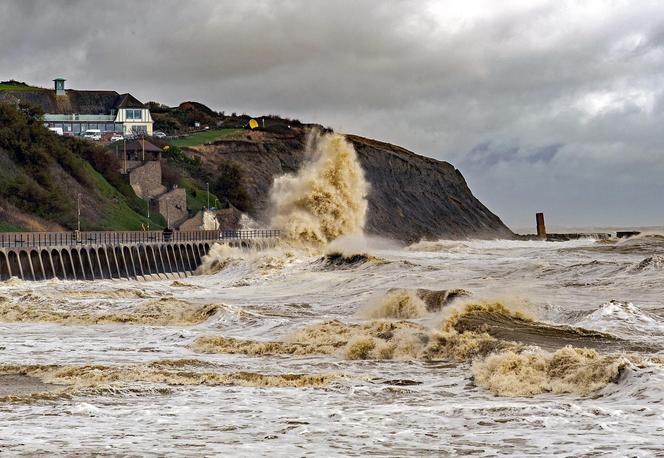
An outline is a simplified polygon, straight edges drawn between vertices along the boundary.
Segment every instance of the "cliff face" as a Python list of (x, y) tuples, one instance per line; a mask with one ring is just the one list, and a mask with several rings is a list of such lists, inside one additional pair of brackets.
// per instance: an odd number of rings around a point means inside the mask
[[(371, 187), (368, 198), (369, 208), (366, 227), (367, 233), (408, 242), (424, 239), (501, 238), (511, 238), (514, 234), (472, 194), (460, 172), (448, 163), (417, 155), (400, 147), (356, 136), (347, 136), (354, 146)], [(240, 138), (224, 140), (190, 149), (188, 153), (200, 157), (203, 167), (212, 173), (222, 161), (235, 161), (244, 171), (247, 190), (254, 202), (254, 217), (265, 222), (269, 217), (269, 193), (274, 177), (296, 171), (304, 159), (305, 129), (296, 128), (277, 132), (248, 132)]]
[(501, 238), (510, 238), (514, 235), (499, 218), (474, 197), (461, 173), (449, 163), (421, 156), (394, 145), (355, 136), (347, 136), (354, 145), (371, 186), (369, 197), (369, 209), (366, 227), (367, 232), (410, 242), (426, 239)]

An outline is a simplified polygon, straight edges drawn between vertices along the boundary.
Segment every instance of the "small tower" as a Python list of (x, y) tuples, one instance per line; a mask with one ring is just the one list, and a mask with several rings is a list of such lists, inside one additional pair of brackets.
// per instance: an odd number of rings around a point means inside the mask
[(55, 83), (55, 90), (56, 96), (64, 96), (65, 94), (65, 81), (67, 81), (63, 78), (57, 78), (53, 80)]
[(545, 240), (548, 238), (547, 237), (544, 218), (544, 214), (542, 213), (536, 213), (537, 235), (539, 239)]

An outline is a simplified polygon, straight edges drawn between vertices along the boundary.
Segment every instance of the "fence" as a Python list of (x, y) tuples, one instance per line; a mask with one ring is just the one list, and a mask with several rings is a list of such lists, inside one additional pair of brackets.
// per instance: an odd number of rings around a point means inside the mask
[(265, 230), (211, 231), (137, 231), (112, 232), (108, 231), (92, 232), (38, 232), (0, 233), (0, 248), (23, 248), (59, 246), (64, 247), (113, 245), (146, 244), (209, 241), (234, 240), (268, 239), (280, 237), (280, 230), (266, 229)]

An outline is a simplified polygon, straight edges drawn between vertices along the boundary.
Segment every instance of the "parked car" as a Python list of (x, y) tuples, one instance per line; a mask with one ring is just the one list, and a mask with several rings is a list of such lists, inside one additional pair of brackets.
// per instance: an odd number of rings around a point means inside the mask
[(48, 130), (53, 132), (57, 134), (58, 135), (62, 136), (64, 135), (62, 127), (49, 127)]
[(87, 130), (86, 130), (82, 137), (86, 139), (99, 141), (100, 139), (101, 141), (101, 130), (97, 129), (89, 129)]
[(163, 132), (159, 131), (155, 131), (154, 133), (153, 131), (153, 137), (158, 138), (166, 138), (167, 135)]
[(114, 133), (110, 138), (110, 140), (111, 142), (120, 141), (124, 139), (123, 135), (118, 133)]

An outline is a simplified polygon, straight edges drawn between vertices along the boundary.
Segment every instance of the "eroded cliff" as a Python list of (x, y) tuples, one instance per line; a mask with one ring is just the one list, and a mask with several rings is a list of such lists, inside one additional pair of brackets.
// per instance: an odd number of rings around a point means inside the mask
[[(354, 146), (370, 186), (368, 198), (369, 208), (366, 225), (366, 233), (408, 242), (424, 239), (460, 238), (510, 238), (514, 235), (499, 218), (474, 197), (460, 172), (449, 163), (421, 156), (397, 146), (349, 134), (348, 139)], [(225, 161), (233, 161), (244, 171), (245, 186), (253, 202), (253, 217), (264, 222), (268, 219), (269, 194), (275, 177), (297, 171), (304, 160), (306, 129), (293, 128), (274, 132), (246, 132), (241, 135), (188, 149), (187, 154), (198, 155), (205, 169), (212, 171)]]

